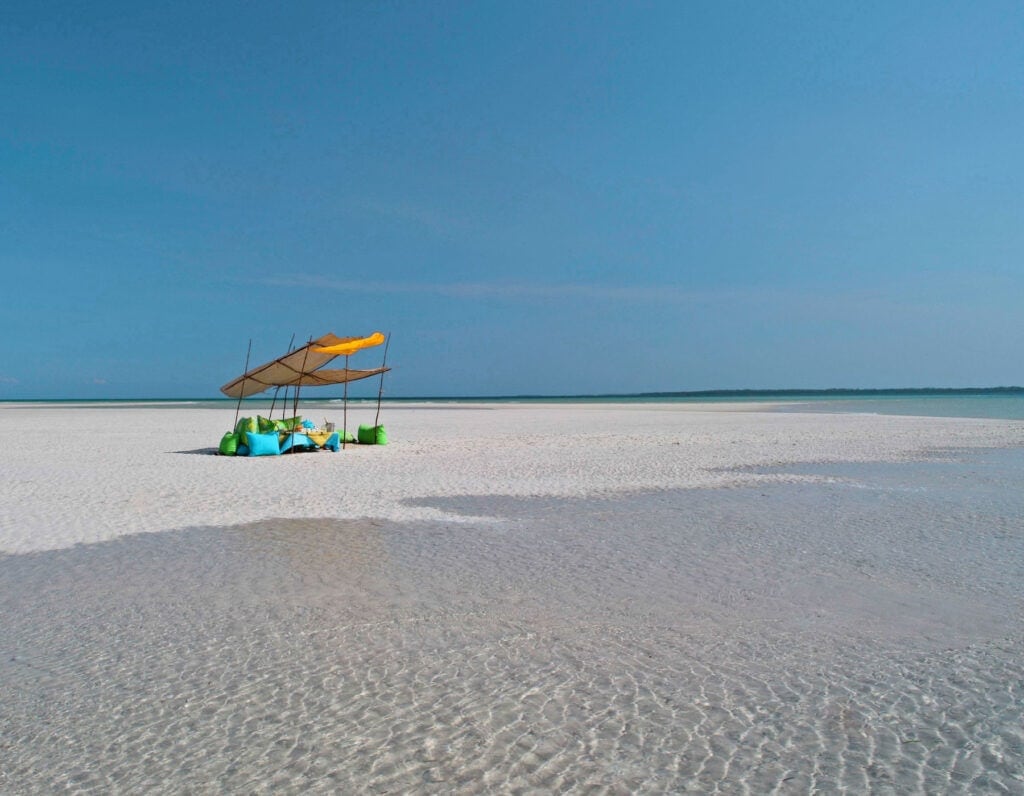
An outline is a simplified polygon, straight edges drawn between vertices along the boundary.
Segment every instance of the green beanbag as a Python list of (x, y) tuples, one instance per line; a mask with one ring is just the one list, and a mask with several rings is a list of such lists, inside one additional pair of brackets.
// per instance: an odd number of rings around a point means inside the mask
[(359, 444), (368, 444), (387, 445), (387, 436), (383, 425), (373, 426), (361, 424), (358, 429), (357, 436)]
[(239, 441), (239, 435), (233, 432), (227, 432), (223, 436), (219, 446), (219, 453), (222, 455), (232, 456), (236, 455)]
[(259, 433), (259, 426), (256, 418), (248, 417), (244, 418), (240, 418), (234, 430), (239, 436), (240, 440), (245, 440), (245, 433)]
[(250, 428), (245, 430), (257, 431), (259, 433), (268, 433), (271, 431), (290, 431), (301, 426), (302, 420), (301, 416), (284, 419), (273, 419), (264, 417), (258, 415), (256, 419), (257, 427), (254, 429)]

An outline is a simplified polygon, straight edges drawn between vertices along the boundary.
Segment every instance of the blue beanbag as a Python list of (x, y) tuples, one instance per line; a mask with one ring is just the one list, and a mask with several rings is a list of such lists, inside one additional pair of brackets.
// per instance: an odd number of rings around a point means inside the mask
[(273, 432), (261, 434), (259, 433), (247, 432), (246, 435), (250, 456), (280, 455), (281, 451), (277, 432)]
[(325, 449), (337, 452), (340, 447), (340, 438), (338, 432), (334, 432), (327, 439), (323, 446)]
[(280, 453), (284, 453), (293, 448), (298, 449), (315, 449), (317, 446), (315, 442), (305, 434), (296, 432), (287, 434), (279, 449)]

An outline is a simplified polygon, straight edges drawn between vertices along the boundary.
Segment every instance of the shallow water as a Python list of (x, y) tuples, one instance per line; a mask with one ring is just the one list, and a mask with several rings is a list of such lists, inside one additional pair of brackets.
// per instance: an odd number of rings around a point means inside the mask
[(996, 392), (967, 395), (954, 394), (835, 397), (826, 400), (810, 397), (791, 402), (786, 401), (781, 410), (834, 413), (866, 413), (870, 414), (976, 418), (1024, 419), (1024, 395), (1017, 393), (1009, 394)]
[(422, 524), (289, 520), (141, 535), (89, 546), (0, 558), (0, 620), (4, 629), (0, 675), (0, 791), (17, 793), (178, 791), (327, 792), (682, 791), (743, 793), (828, 791), (1021, 793), (1024, 781), (1024, 451), (1009, 450), (897, 465), (802, 466), (816, 481), (736, 489), (641, 493), (603, 500), (484, 498), (420, 501), (468, 517), (464, 522)]

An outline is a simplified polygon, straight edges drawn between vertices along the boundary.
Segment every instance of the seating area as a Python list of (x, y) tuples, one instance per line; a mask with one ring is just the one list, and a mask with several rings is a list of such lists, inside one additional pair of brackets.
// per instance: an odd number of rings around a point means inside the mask
[(342, 442), (353, 444), (388, 444), (384, 426), (359, 426), (358, 436), (345, 432), (336, 431), (329, 423), (327, 428), (318, 428), (314, 423), (299, 416), (285, 419), (272, 420), (261, 416), (240, 418), (234, 430), (223, 434), (218, 450), (219, 454), (229, 456), (274, 456), (288, 453), (327, 450), (335, 452), (340, 449)]
[[(379, 375), (381, 379), (377, 400), (377, 415), (373, 426), (359, 425), (358, 437), (335, 431), (334, 424), (324, 421), (325, 427), (321, 428), (297, 415), (277, 420), (260, 416), (243, 418), (237, 422), (234, 429), (224, 434), (218, 449), (219, 454), (230, 456), (273, 456), (301, 451), (337, 450), (348, 443), (387, 445), (387, 436), (383, 426), (379, 425), (380, 405), (383, 392), (383, 374), (389, 370), (386, 364), (388, 338), (379, 331), (367, 336), (342, 338), (330, 333), (309, 342), (269, 362), (250, 369), (247, 352), (245, 373), (220, 388), (226, 396), (237, 399), (236, 419), (243, 399), (272, 388), (276, 389), (270, 411), (271, 415), (277, 400), (277, 391), (285, 390), (283, 407), (288, 405), (288, 390), (294, 389), (291, 412), (297, 413), (300, 387), (344, 384), (343, 403), (347, 418), (348, 383)], [(358, 351), (384, 344), (384, 358), (379, 368), (359, 370), (348, 368), (349, 357)], [(341, 355), (345, 358), (345, 368), (328, 370), (325, 365)]]

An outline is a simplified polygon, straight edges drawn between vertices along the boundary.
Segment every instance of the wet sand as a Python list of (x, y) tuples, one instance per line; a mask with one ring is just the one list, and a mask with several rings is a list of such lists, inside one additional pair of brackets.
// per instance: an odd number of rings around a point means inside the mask
[[(34, 527), (35, 548), (0, 557), (0, 705), (0, 792), (88, 792), (665, 792), (1022, 792), (1024, 770), (1024, 450), (981, 444), (1017, 433), (1013, 424), (885, 422), (889, 438), (918, 444), (872, 442), (882, 464), (857, 453), (817, 462), (817, 450), (855, 433), (835, 417), (796, 420), (798, 455), (762, 457), (756, 438), (778, 433), (778, 422), (765, 414), (709, 415), (723, 448), (749, 436), (745, 462), (730, 470), (715, 463), (740, 454), (700, 451), (707, 424), (676, 427), (660, 452), (687, 445), (715, 485), (648, 487), (645, 472), (615, 491), (601, 482), (566, 495), (556, 488), (567, 469), (555, 469), (545, 494), (490, 493), (485, 470), (476, 491), (413, 488), (396, 476), (384, 516), (264, 517), (251, 522), (137, 529), (88, 544), (67, 544), (69, 530)], [(429, 455), (429, 419), (420, 440), (334, 455), (298, 457), (283, 466), (397, 460), (399, 473), (411, 471), (411, 458)], [(163, 456), (249, 468), (266, 464), (166, 452)], [(601, 468), (585, 457), (590, 441), (564, 452), (576, 469)], [(954, 451), (930, 445), (935, 427), (956, 443)], [(6, 534), (8, 550), (28, 535)]]

